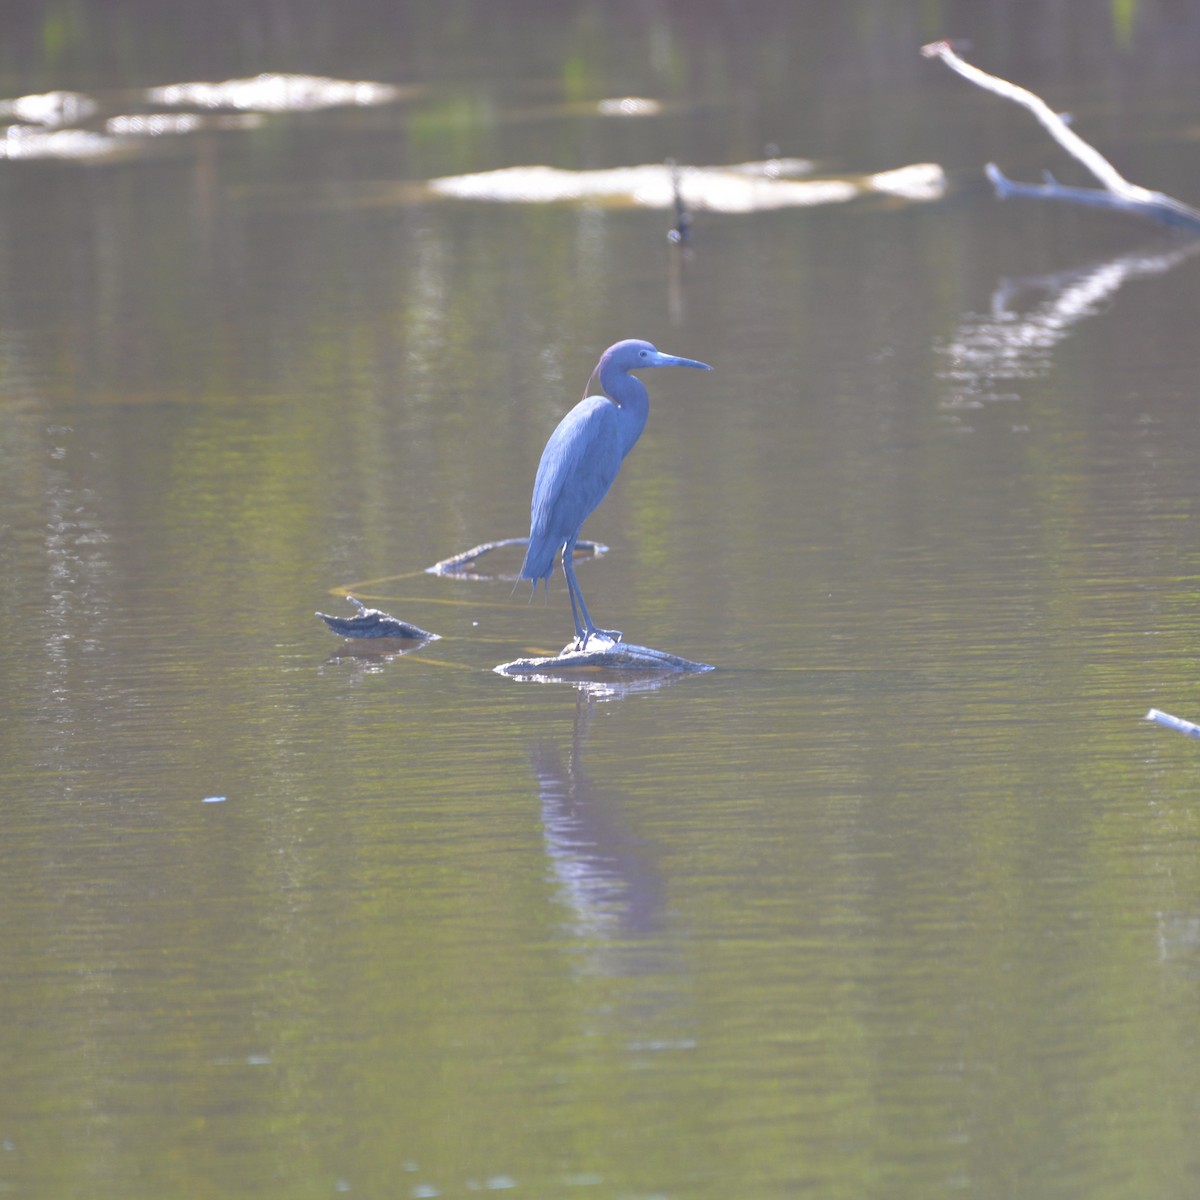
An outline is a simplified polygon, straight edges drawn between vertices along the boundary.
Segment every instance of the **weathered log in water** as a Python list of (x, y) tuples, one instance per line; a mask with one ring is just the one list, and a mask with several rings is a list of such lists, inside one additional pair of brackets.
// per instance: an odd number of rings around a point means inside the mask
[(353, 596), (345, 597), (357, 610), (356, 615), (349, 617), (340, 617), (317, 611), (315, 615), (322, 619), (333, 633), (348, 639), (378, 639), (385, 638), (427, 641), (437, 638), (437, 635), (394, 617), (381, 610), (367, 607)]
[(585, 650), (577, 650), (574, 643), (569, 643), (558, 655), (518, 659), (495, 667), (495, 673), (511, 676), (561, 675), (565, 673), (597, 670), (674, 673), (700, 673), (715, 670), (711, 665), (695, 662), (656, 649), (594, 636)]

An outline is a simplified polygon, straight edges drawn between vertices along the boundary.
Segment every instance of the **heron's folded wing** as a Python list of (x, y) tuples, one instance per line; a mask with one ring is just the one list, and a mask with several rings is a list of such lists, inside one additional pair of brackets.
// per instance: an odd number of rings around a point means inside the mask
[(555, 430), (543, 451), (534, 486), (531, 508), (531, 538), (557, 538), (556, 548), (579, 531), (586, 518), (603, 500), (618, 472), (622, 461), (616, 406), (604, 397), (589, 397), (572, 409)]

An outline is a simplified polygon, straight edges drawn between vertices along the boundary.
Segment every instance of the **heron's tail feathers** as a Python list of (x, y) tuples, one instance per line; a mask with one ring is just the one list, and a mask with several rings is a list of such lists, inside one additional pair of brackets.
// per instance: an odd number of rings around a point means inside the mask
[(548, 543), (531, 538), (527, 550), (519, 575), (520, 579), (532, 580), (535, 590), (540, 579), (548, 581), (553, 572), (556, 557), (559, 548)]
[[(537, 593), (539, 580), (534, 579), (529, 597), (530, 603), (536, 597)], [(516, 591), (525, 580), (518, 578), (515, 582), (512, 591), (509, 595), (515, 595)], [(545, 583), (548, 592), (548, 580)]]

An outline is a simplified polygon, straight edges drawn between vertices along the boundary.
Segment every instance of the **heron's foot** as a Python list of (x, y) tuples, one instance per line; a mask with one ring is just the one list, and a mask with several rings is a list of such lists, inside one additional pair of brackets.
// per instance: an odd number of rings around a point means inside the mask
[(589, 641), (593, 638), (600, 638), (615, 644), (620, 642), (624, 634), (620, 631), (595, 628), (584, 632), (582, 636), (577, 638), (574, 646), (575, 652), (584, 652), (587, 648)]

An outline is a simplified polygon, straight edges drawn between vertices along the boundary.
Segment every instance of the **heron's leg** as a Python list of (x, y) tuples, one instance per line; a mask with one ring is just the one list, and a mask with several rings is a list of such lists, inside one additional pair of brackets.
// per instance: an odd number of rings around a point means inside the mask
[(573, 619), (577, 648), (581, 648), (586, 642), (587, 633), (581, 620), (579, 611), (582, 606), (584, 616), (590, 626), (590, 617), (582, 600), (582, 595), (579, 591), (572, 564), (575, 539), (570, 539), (563, 548), (562, 562)]
[(623, 635), (620, 631), (600, 629), (596, 627), (585, 604), (573, 567), (573, 556), (576, 538), (572, 538), (565, 545), (563, 555), (563, 568), (571, 601), (576, 633), (576, 650), (585, 650), (591, 635), (598, 634), (614, 642), (619, 642)]

